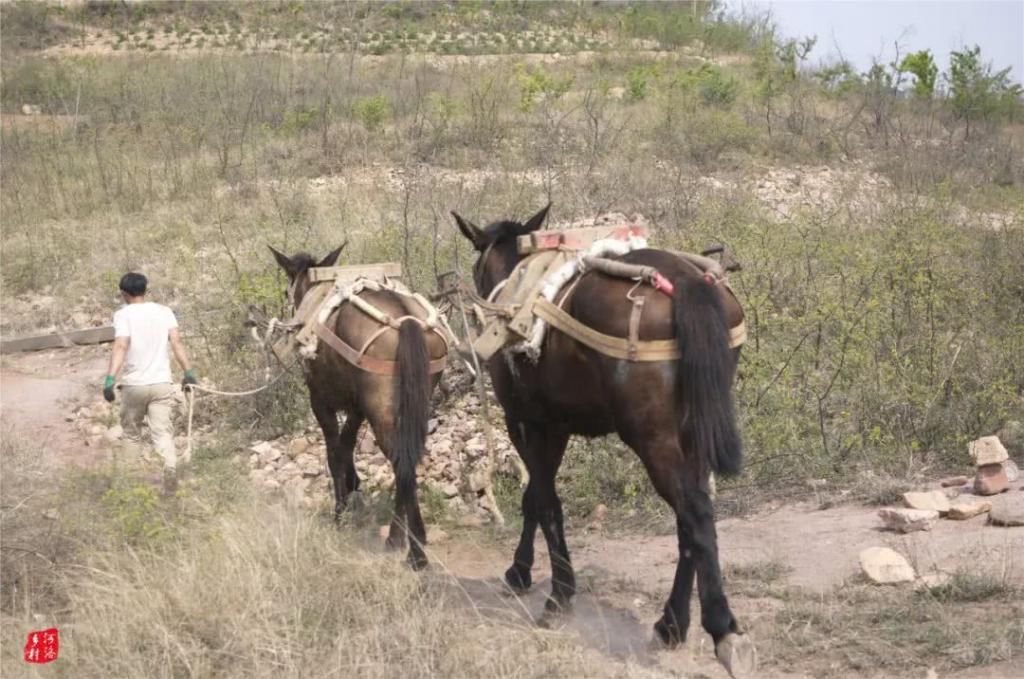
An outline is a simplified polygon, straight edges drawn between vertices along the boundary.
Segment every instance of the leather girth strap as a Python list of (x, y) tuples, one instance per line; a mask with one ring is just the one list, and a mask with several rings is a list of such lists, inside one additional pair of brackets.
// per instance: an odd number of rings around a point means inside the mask
[[(536, 300), (533, 309), (535, 314), (555, 328), (577, 341), (601, 353), (615, 358), (634, 361), (658, 361), (679, 360), (680, 354), (675, 339), (637, 341), (634, 345), (630, 340), (601, 333), (581, 323), (559, 307), (544, 298)], [(743, 344), (746, 339), (746, 325), (742, 322), (730, 330), (730, 347), (734, 348)]]
[(639, 329), (646, 298), (642, 296), (632, 297), (632, 307), (629, 322), (629, 335), (627, 348), (628, 358), (631, 362), (637, 360), (637, 354), (641, 345), (641, 341), (639, 338)]
[[(398, 362), (375, 358), (360, 352), (346, 343), (330, 329), (314, 319), (312, 328), (317, 337), (324, 342), (355, 367), (370, 373), (387, 376), (395, 376), (398, 371)], [(437, 359), (431, 360), (428, 365), (428, 374), (435, 374), (443, 371), (446, 365), (447, 355)]]

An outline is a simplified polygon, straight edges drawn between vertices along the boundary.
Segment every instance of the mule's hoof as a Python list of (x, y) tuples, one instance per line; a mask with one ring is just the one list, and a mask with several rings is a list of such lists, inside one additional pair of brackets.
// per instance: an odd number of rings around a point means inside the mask
[(507, 569), (504, 576), (505, 582), (512, 591), (517, 594), (524, 594), (529, 590), (532, 584), (532, 578), (529, 569), (521, 569), (514, 565)]
[(408, 562), (411, 568), (415, 571), (423, 571), (429, 564), (427, 557), (424, 555), (415, 555), (410, 553), (408, 557)]
[(390, 536), (385, 540), (385, 551), (390, 552), (401, 551), (405, 547), (404, 540), (398, 538), (394, 538)]
[(666, 621), (663, 615), (654, 625), (655, 638), (664, 648), (673, 649), (685, 642), (685, 631), (680, 629), (678, 625)]
[(560, 599), (550, 595), (545, 602), (545, 611), (554, 615), (558, 615), (570, 613), (572, 612), (572, 602), (571, 598), (567, 599)]
[(733, 679), (747, 679), (755, 676), (757, 664), (756, 648), (753, 642), (745, 635), (729, 633), (716, 644), (715, 653), (718, 660), (728, 672)]
[(558, 629), (564, 625), (566, 616), (572, 611), (570, 603), (559, 604), (553, 599), (549, 597), (546, 601), (544, 610), (537, 620), (537, 626), (546, 629)]

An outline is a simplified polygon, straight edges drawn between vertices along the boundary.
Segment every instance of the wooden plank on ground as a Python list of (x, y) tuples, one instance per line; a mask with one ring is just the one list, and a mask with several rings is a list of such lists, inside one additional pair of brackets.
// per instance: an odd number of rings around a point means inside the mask
[(311, 282), (338, 280), (345, 282), (354, 281), (359, 278), (365, 278), (380, 281), (385, 277), (394, 278), (401, 277), (402, 273), (401, 263), (388, 262), (376, 264), (323, 267), (315, 267), (308, 270)]
[(4, 340), (0, 344), (0, 353), (6, 354), (94, 344), (114, 341), (114, 326), (104, 326), (102, 327), (74, 330), (62, 333), (53, 333), (45, 335)]

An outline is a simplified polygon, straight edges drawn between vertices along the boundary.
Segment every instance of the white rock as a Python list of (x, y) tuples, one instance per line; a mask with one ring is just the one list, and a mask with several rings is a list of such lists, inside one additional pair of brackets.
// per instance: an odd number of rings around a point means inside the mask
[(1004, 501), (993, 505), (992, 509), (989, 516), (989, 522), (994, 525), (1010, 527), (1015, 527), (1024, 526), (1024, 498), (1020, 498), (1020, 492), (1013, 501)]
[(288, 456), (293, 459), (307, 452), (311, 445), (305, 437), (300, 437), (291, 441), (288, 446)]
[(1016, 463), (1012, 459), (1008, 459), (1003, 462), (1003, 468), (1009, 482), (1012, 483), (1016, 481), (1020, 478), (1020, 470)]
[(910, 509), (925, 510), (933, 510), (941, 514), (948, 512), (950, 507), (949, 498), (941, 491), (931, 491), (927, 492), (907, 492), (903, 494), (904, 501)]
[(453, 498), (458, 496), (459, 492), (457, 486), (453, 483), (443, 483), (437, 486), (438, 490), (447, 498)]
[(914, 581), (916, 577), (914, 570), (903, 556), (891, 549), (883, 547), (871, 547), (862, 551), (859, 556), (860, 565), (866, 576), (872, 581), (878, 584), (891, 584)]
[(249, 457), (248, 463), (251, 469), (258, 469), (260, 465), (259, 459), (259, 455), (253, 452)]
[(475, 514), (467, 514), (460, 517), (456, 523), (461, 527), (467, 527), (474, 528), (484, 526), (484, 520), (479, 516)]
[(112, 442), (120, 439), (123, 435), (123, 428), (119, 425), (114, 425), (107, 430), (104, 434), (104, 438)]
[(953, 520), (966, 520), (992, 510), (992, 502), (966, 499), (962, 499), (952, 504), (947, 517)]
[(295, 476), (299, 475), (301, 472), (300, 467), (294, 461), (290, 461), (280, 467), (279, 472), (282, 475), (286, 477)]
[(260, 453), (260, 460), (263, 465), (268, 465), (276, 462), (282, 458), (282, 451), (270, 445), (269, 449), (264, 450), (264, 452)]
[(279, 481), (273, 478), (266, 478), (263, 483), (263, 488), (268, 491), (276, 491), (280, 489), (281, 485)]
[(487, 472), (483, 469), (477, 469), (469, 475), (469, 487), (472, 492), (480, 492), (485, 490), (490, 484)]
[(372, 454), (376, 449), (376, 442), (374, 436), (369, 433), (363, 437), (359, 445), (359, 452), (366, 454)]
[(927, 509), (883, 508), (878, 511), (879, 516), (887, 528), (904, 533), (918, 531), (930, 530), (933, 524), (939, 517), (939, 511)]
[(489, 496), (483, 495), (478, 498), (478, 504), (480, 508), (491, 514), (497, 514), (497, 508)]
[(973, 460), (976, 466), (981, 466), (1002, 463), (1008, 459), (1008, 452), (1000, 440), (997, 436), (987, 436), (977, 439), (969, 444), (969, 453)]
[(249, 450), (261, 456), (266, 453), (270, 452), (273, 448), (272, 444), (268, 442), (264, 441), (260, 441), (250, 446)]
[(295, 504), (299, 503), (309, 485), (309, 480), (300, 476), (296, 476), (285, 482), (284, 487), (286, 497)]
[(322, 473), (323, 469), (321, 462), (315, 456), (308, 454), (302, 454), (295, 460), (300, 469), (304, 477), (313, 477), (318, 476)]

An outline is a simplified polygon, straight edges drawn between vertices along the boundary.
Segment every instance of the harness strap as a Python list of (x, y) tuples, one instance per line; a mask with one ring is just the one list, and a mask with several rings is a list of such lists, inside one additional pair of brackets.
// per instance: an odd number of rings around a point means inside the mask
[[(630, 340), (601, 333), (583, 324), (551, 302), (540, 298), (533, 307), (537, 316), (573, 339), (603, 354), (620, 359), (636, 361), (661, 361), (678, 360), (681, 356), (675, 339), (637, 341), (633, 357), (630, 351)], [(730, 330), (730, 347), (734, 348), (744, 344), (746, 337), (745, 323), (741, 323)]]
[(639, 328), (646, 297), (641, 296), (633, 297), (633, 302), (629, 322), (628, 355), (630, 360), (635, 362), (638, 350), (641, 343), (639, 339)]
[[(319, 339), (323, 341), (351, 364), (360, 369), (377, 375), (394, 376), (398, 371), (398, 362), (375, 358), (365, 354), (366, 349), (370, 346), (368, 342), (360, 352), (345, 342), (326, 326), (316, 320), (312, 325), (313, 331)], [(428, 365), (428, 374), (435, 374), (441, 372), (445, 368), (447, 355), (440, 358), (431, 360)]]

